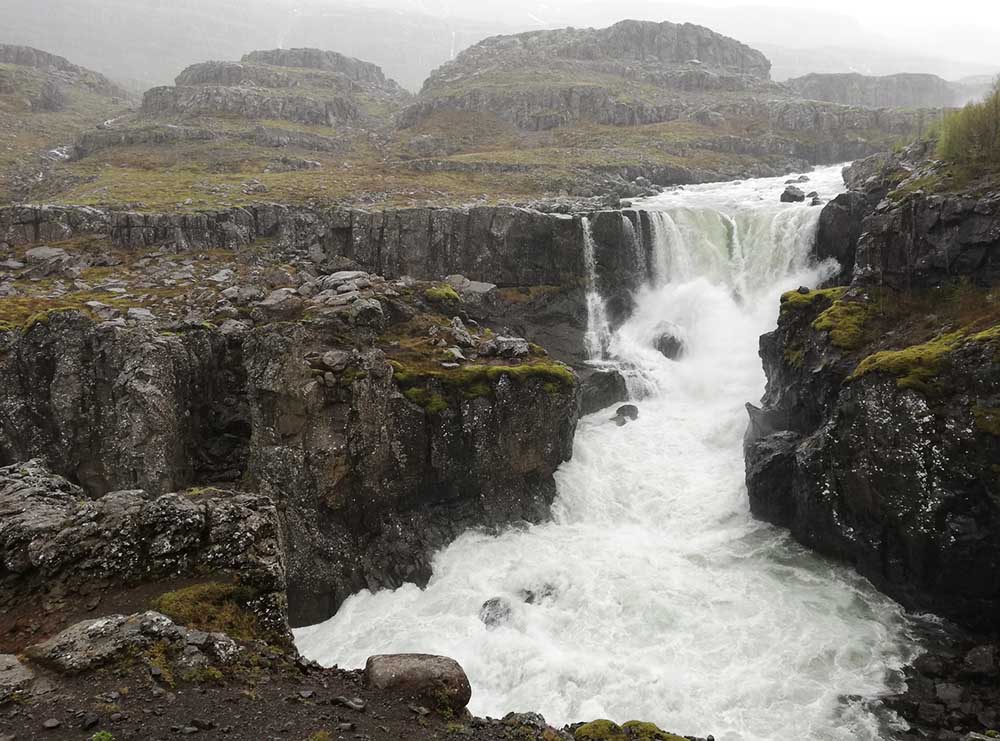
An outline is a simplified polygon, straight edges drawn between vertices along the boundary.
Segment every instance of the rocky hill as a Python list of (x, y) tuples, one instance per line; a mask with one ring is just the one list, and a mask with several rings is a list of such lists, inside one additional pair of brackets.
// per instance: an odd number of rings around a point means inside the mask
[(788, 80), (784, 83), (796, 93), (807, 99), (868, 108), (945, 108), (957, 106), (966, 100), (966, 91), (959, 86), (934, 75), (926, 74), (898, 74), (877, 77), (846, 73), (842, 74), (812, 74)]
[(232, 116), (248, 120), (285, 120), (310, 125), (362, 124), (371, 129), (390, 126), (395, 110), (408, 101), (409, 95), (394, 82), (386, 79), (378, 66), (331, 52), (312, 49), (253, 51), (240, 62), (207, 62), (188, 67), (178, 76), (175, 87), (154, 88), (144, 95), (142, 112), (148, 115), (173, 115), (189, 119), (201, 117)]
[(3, 143), (0, 147), (0, 201), (22, 198), (56, 163), (67, 156), (66, 149), (80, 133), (123, 111), (130, 102), (130, 94), (100, 74), (75, 65), (61, 57), (28, 47), (0, 44), (0, 131), (3, 135)]

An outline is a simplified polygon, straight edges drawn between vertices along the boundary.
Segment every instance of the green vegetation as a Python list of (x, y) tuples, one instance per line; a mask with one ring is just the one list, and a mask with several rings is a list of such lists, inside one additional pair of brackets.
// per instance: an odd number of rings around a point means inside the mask
[(636, 721), (629, 721), (620, 726), (609, 720), (601, 719), (583, 725), (576, 729), (574, 736), (575, 741), (684, 741), (683, 737), (668, 733), (651, 723)]
[(424, 296), (426, 300), (433, 303), (459, 303), (461, 300), (459, 295), (451, 285), (441, 285), (425, 289)]
[(964, 108), (947, 116), (942, 123), (938, 149), (938, 153), (941, 158), (979, 171), (993, 170), (1000, 167), (1000, 80), (998, 80), (991, 94), (982, 101), (970, 103)]
[(915, 390), (924, 393), (931, 393), (935, 390), (932, 383), (946, 357), (960, 345), (963, 338), (962, 333), (948, 333), (928, 342), (898, 350), (881, 351), (867, 357), (859, 364), (847, 381), (854, 380), (872, 372), (881, 372), (896, 376), (898, 388)]
[(319, 731), (311, 734), (307, 739), (307, 741), (333, 741), (333, 736), (327, 731)]
[(996, 437), (1000, 437), (1000, 408), (993, 407), (993, 408), (976, 405), (973, 409), (975, 424), (977, 430)]
[(572, 388), (576, 385), (575, 375), (567, 366), (556, 362), (532, 362), (519, 365), (468, 365), (453, 369), (428, 370), (424, 368), (405, 365), (397, 361), (392, 361), (395, 382), (404, 387), (411, 387), (431, 381), (437, 382), (446, 389), (464, 391), (469, 399), (482, 395), (504, 376), (508, 377), (519, 383), (524, 383), (534, 379), (538, 379), (555, 384), (563, 389)]
[(425, 388), (417, 387), (406, 389), (404, 395), (409, 401), (422, 407), (430, 414), (438, 414), (448, 409), (448, 403), (446, 399), (439, 394)]
[(864, 343), (864, 332), (865, 324), (873, 311), (873, 307), (869, 302), (862, 300), (856, 300), (838, 299), (815, 319), (811, 326), (816, 330), (829, 332), (832, 344), (840, 349), (849, 350), (857, 349)]
[(152, 602), (152, 607), (178, 623), (188, 627), (209, 632), (222, 632), (237, 640), (252, 640), (262, 637), (256, 618), (245, 606), (256, 596), (250, 589), (232, 584), (209, 582), (188, 587), (164, 594)]
[(174, 686), (174, 678), (172, 672), (170, 657), (170, 648), (167, 642), (162, 640), (153, 643), (150, 647), (145, 650), (145, 656), (146, 662), (150, 667), (154, 667), (160, 671), (160, 680), (169, 686)]
[(107, 731), (99, 731), (91, 736), (90, 741), (115, 741), (115, 737), (111, 733)]
[(798, 291), (789, 291), (782, 295), (780, 299), (780, 310), (783, 315), (788, 311), (794, 311), (812, 307), (817, 300), (824, 299), (831, 301), (835, 301), (843, 296), (847, 289), (844, 287), (835, 287), (826, 289), (812, 290), (802, 294)]

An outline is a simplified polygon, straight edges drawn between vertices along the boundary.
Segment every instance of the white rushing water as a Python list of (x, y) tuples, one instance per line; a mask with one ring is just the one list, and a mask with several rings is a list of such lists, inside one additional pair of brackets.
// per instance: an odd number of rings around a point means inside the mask
[[(619, 429), (606, 411), (580, 420), (572, 459), (557, 471), (558, 494), (551, 523), (512, 529), (498, 536), (469, 532), (436, 556), (429, 586), (355, 595), (326, 623), (296, 631), (297, 644), (306, 655), (327, 664), (360, 667), (371, 653), (416, 651), (452, 655), (468, 671), (474, 690), (471, 711), (494, 716), (535, 709), (555, 724), (598, 718), (649, 720), (676, 732), (736, 740), (886, 738), (886, 721), (876, 706), (850, 696), (874, 697), (900, 681), (898, 669), (914, 654), (909, 625), (900, 608), (851, 572), (797, 547), (785, 533), (752, 519), (748, 509), (741, 444), (747, 420), (743, 402), (760, 398), (765, 381), (757, 353), (758, 337), (775, 325), (780, 292), (817, 281), (819, 271), (806, 260), (820, 209), (778, 203), (783, 178), (691, 187), (646, 201), (639, 207), (655, 211), (651, 285), (637, 294), (634, 315), (612, 335), (591, 327), (591, 340), (608, 364), (626, 366), (642, 398), (639, 419)], [(508, 598), (514, 610), (508, 623), (489, 629), (478, 618), (482, 603), (492, 597)], [(671, 326), (687, 345), (681, 360), (669, 361), (651, 346), (662, 326)], [(812, 173), (809, 185), (829, 198), (841, 188), (838, 167)], [(597, 295), (590, 321), (607, 322)]]

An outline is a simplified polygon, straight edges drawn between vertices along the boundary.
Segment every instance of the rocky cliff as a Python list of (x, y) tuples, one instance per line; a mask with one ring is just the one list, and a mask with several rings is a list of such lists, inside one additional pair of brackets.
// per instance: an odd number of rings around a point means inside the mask
[[(404, 240), (407, 229), (339, 233), (323, 248), (309, 240), (271, 243), (263, 253), (253, 240), (212, 243), (203, 235), (258, 236), (212, 227), (172, 244), (196, 252), (150, 252), (144, 240), (110, 243), (99, 235), (113, 220), (100, 211), (42, 210), (7, 234), (8, 241), (62, 238), (61, 247), (23, 245), (10, 249), (0, 308), (0, 464), (40, 458), (99, 502), (112, 491), (141, 489), (153, 496), (212, 487), (237, 488), (266, 496), (277, 506), (282, 527), (291, 620), (297, 625), (324, 619), (353, 591), (428, 579), (430, 553), (468, 528), (544, 518), (555, 492), (552, 473), (570, 455), (577, 413), (577, 381), (572, 371), (526, 340), (508, 334), (496, 286), (455, 279), (454, 285), (385, 280), (357, 269), (340, 247), (374, 250), (356, 256), (397, 269), (424, 263), (423, 272), (466, 266), (523, 280), (564, 276), (566, 255), (538, 241), (539, 229), (565, 230), (567, 242), (574, 219), (530, 213), (496, 214), (481, 227), (497, 241), (496, 262), (482, 262), (478, 251), (435, 252), (430, 230)], [(309, 234), (320, 239), (331, 225), (299, 213), (287, 225), (320, 227)], [(517, 252), (529, 244), (540, 250), (534, 267)], [(235, 249), (209, 259), (193, 257), (214, 246)], [(67, 290), (63, 281), (72, 277), (88, 288)], [(469, 238), (469, 213), (455, 212)], [(177, 240), (184, 225), (174, 224), (164, 235)], [(62, 287), (32, 284), (42, 274)], [(385, 241), (367, 242), (373, 232)]]
[(879, 77), (845, 73), (841, 74), (811, 74), (785, 81), (784, 84), (801, 96), (808, 99), (868, 108), (920, 108), (937, 109), (953, 107), (961, 103), (965, 95), (957, 87), (936, 75), (908, 73), (883, 76)]
[(924, 162), (917, 147), (892, 158), (879, 158), (854, 166), (847, 179), (859, 188), (846, 196), (854, 211), (835, 201), (827, 218), (844, 220), (835, 238), (825, 241), (825, 256), (840, 250), (855, 262), (850, 286), (792, 292), (783, 297), (778, 330), (761, 338), (761, 355), (769, 379), (762, 409), (753, 408), (746, 444), (748, 489), (754, 514), (791, 529), (798, 540), (851, 563), (880, 588), (912, 608), (930, 610), (974, 629), (995, 630), (1000, 594), (995, 576), (1000, 558), (1000, 512), (996, 499), (1000, 445), (997, 411), (1000, 406), (1000, 314), (997, 310), (997, 263), (1000, 252), (1000, 202), (993, 188), (951, 185), (941, 164)]

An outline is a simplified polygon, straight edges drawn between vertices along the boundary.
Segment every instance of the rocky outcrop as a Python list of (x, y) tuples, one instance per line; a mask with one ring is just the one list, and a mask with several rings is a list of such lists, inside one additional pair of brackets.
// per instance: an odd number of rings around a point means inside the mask
[[(556, 492), (552, 472), (571, 455), (577, 403), (572, 389), (558, 389), (543, 375), (516, 380), (514, 375), (487, 382), (488, 395), (453, 394), (443, 388), (406, 397), (397, 387), (400, 371), (394, 372), (378, 349), (363, 353), (351, 361), (343, 385), (329, 387), (319, 384), (302, 357), (326, 351), (325, 335), (302, 328), (264, 327), (247, 340), (248, 388), (254, 430), (247, 476), (262, 493), (286, 492), (289, 540), (290, 596), (293, 624), (310, 624), (333, 614), (343, 599), (362, 588), (396, 587), (406, 581), (422, 584), (430, 577), (430, 557), (434, 550), (470, 527), (544, 518)], [(428, 400), (424, 409), (409, 399)]]
[(262, 50), (251, 52), (243, 57), (242, 63), (289, 68), (302, 68), (334, 72), (356, 82), (381, 85), (387, 81), (380, 67), (374, 64), (353, 58), (331, 51), (309, 48), (298, 48), (296, 49), (284, 49)]
[[(819, 250), (848, 266), (855, 261), (851, 287), (786, 293), (777, 330), (761, 338), (761, 355), (769, 382), (761, 410), (753, 407), (746, 442), (747, 483), (754, 514), (788, 528), (799, 541), (850, 563), (877, 586), (909, 607), (933, 611), (974, 629), (994, 630), (1000, 595), (994, 575), (1000, 560), (1000, 511), (994, 493), (999, 482), (994, 462), (1000, 454), (996, 409), (1000, 406), (1000, 332), (994, 297), (1000, 248), (1000, 212), (995, 195), (923, 192), (941, 184), (935, 163), (913, 163), (913, 151), (860, 164), (847, 173), (848, 182), (861, 188), (827, 206)], [(848, 243), (857, 236), (856, 256)]]
[(348, 98), (339, 96), (328, 96), (324, 101), (302, 95), (281, 95), (254, 88), (215, 86), (204, 85), (189, 87), (157, 87), (146, 92), (143, 99), (142, 110), (148, 115), (174, 115), (187, 117), (233, 115), (252, 120), (269, 119), (282, 119), (305, 124), (333, 126), (358, 120), (362, 114), (356, 104)]
[(804, 98), (866, 108), (947, 108), (960, 104), (962, 97), (952, 84), (935, 75), (908, 73), (876, 77), (854, 73), (822, 74), (815, 73), (785, 81), (785, 85)]
[(100, 74), (71, 63), (65, 58), (27, 46), (0, 44), (0, 63), (28, 67), (52, 74), (58, 79), (68, 83), (84, 85), (95, 93), (112, 97), (124, 99), (131, 97), (128, 92), (104, 76)]
[[(810, 293), (810, 301), (797, 305), (789, 298), (777, 331), (761, 339), (761, 353), (769, 379), (762, 412), (754, 409), (747, 439), (747, 482), (754, 514), (791, 530), (796, 539), (824, 553), (849, 561), (877, 586), (908, 606), (931, 610), (974, 628), (991, 629), (1000, 599), (993, 575), (1000, 560), (1000, 511), (989, 493), (998, 481), (990, 463), (1000, 452), (1000, 442), (988, 421), (1000, 394), (1000, 374), (993, 359), (998, 342), (974, 333), (957, 339), (944, 358), (915, 373), (899, 364), (916, 363), (938, 351), (932, 344), (878, 352), (875, 347), (846, 351), (836, 347), (822, 327), (838, 314), (875, 311), (876, 295), (830, 300)], [(933, 385), (919, 380), (932, 375)]]
[[(120, 310), (102, 303), (40, 314), (19, 325), (0, 325), (0, 463), (39, 457), (95, 497), (121, 489), (144, 489), (152, 495), (239, 479), (240, 487), (269, 497), (279, 508), (287, 560), (291, 620), (297, 625), (324, 620), (353, 591), (427, 580), (431, 553), (468, 528), (544, 518), (555, 493), (553, 472), (570, 455), (577, 414), (576, 382), (572, 372), (523, 339), (484, 333), (464, 310), (460, 296), (452, 287), (387, 282), (357, 270), (306, 278), (267, 293), (253, 286), (233, 285), (205, 299), (226, 320), (221, 327), (194, 320), (166, 323), (155, 318), (166, 308)], [(475, 316), (488, 316), (490, 303), (471, 300), (496, 290), (454, 277)], [(237, 272), (230, 268), (206, 278), (207, 283), (234, 282)], [(114, 317), (98, 323), (84, 312), (104, 313)]]
[(249, 434), (243, 389), (241, 346), (215, 329), (198, 328), (168, 336), (147, 325), (121, 326), (123, 322), (96, 323), (77, 312), (58, 312), (37, 318), (23, 332), (0, 332), (0, 463), (12, 463), (43, 456), (55, 470), (72, 477), (95, 496), (117, 489), (143, 489), (160, 494), (200, 483), (235, 480), (243, 468)]
[(89, 501), (82, 489), (47, 470), (38, 459), (0, 469), (0, 577), (0, 611), (5, 613), (25, 602), (99, 598), (105, 593), (135, 585), (178, 577), (199, 578), (226, 576), (249, 590), (248, 604), (263, 628), (279, 636), (287, 636), (284, 551), (278, 515), (271, 501), (259, 496), (217, 491), (199, 496), (169, 494), (157, 497), (140, 490), (118, 491)]

